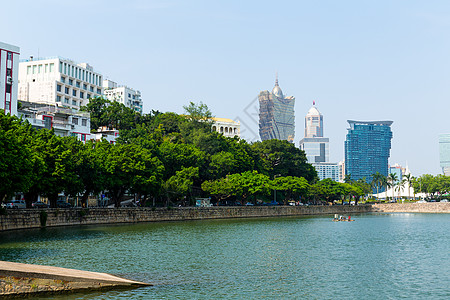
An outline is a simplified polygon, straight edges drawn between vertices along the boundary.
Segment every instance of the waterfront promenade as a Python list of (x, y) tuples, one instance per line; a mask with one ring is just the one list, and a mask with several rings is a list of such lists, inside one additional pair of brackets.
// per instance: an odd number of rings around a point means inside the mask
[[(244, 206), (226, 207), (211, 207), (205, 208), (193, 207), (163, 208), (100, 208), (78, 209), (50, 209), (42, 210), (32, 209), (8, 210), (6, 215), (0, 216), (0, 231), (33, 228), (74, 225), (116, 224), (121, 223), (156, 222), (213, 219), (244, 218), (275, 217), (290, 216), (321, 215), (343, 214), (341, 215), (377, 212), (406, 212), (429, 213), (450, 213), (450, 203), (419, 203), (397, 204), (362, 205), (352, 206), (343, 205), (323, 206), (266, 206), (248, 207)], [(46, 215), (46, 222), (42, 220), (43, 214)]]

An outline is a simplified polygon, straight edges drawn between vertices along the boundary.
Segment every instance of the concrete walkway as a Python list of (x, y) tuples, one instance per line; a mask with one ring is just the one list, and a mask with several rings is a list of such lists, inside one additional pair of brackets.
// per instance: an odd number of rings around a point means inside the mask
[[(105, 273), (101, 273), (62, 268), (49, 266), (25, 264), (12, 262), (0, 261), (0, 281), (5, 285), (9, 277), (9, 284), (8, 289), (4, 288), (0, 291), (0, 295), (29, 294), (47, 292), (56, 292), (111, 288), (128, 288), (144, 286), (151, 286), (151, 284), (129, 280)], [(38, 282), (42, 282), (41, 286), (36, 286), (36, 284), (30, 284), (31, 280)], [(18, 279), (22, 279), (23, 283), (19, 281), (10, 281), (11, 278)]]

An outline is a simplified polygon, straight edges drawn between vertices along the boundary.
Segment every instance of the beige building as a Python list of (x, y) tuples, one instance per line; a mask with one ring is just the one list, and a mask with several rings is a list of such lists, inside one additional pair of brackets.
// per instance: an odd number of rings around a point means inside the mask
[(212, 126), (212, 131), (215, 131), (227, 137), (236, 137), (234, 136), (240, 137), (240, 123), (238, 120), (237, 122), (227, 118), (213, 118), (214, 122)]

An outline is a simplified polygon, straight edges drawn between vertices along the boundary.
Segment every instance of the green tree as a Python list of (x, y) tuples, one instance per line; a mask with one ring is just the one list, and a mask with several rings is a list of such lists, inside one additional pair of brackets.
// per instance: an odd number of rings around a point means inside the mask
[(279, 177), (275, 178), (272, 182), (272, 189), (280, 191), (285, 191), (287, 195), (284, 200), (284, 204), (287, 205), (288, 200), (291, 200), (294, 195), (299, 196), (306, 196), (308, 192), (310, 186), (305, 178), (300, 177), (285, 176), (287, 177)]
[(309, 182), (317, 179), (317, 173), (313, 166), (307, 163), (306, 155), (303, 151), (299, 149), (293, 144), (283, 140), (277, 140), (276, 139), (253, 143), (251, 148), (260, 158), (262, 162), (262, 168), (261, 172), (272, 178), (276, 175), (286, 176), (303, 177)]
[(29, 146), (30, 139), (33, 132), (30, 124), (24, 123), (16, 117), (10, 115), (6, 115), (0, 111), (0, 199), (0, 203), (10, 196), (17, 192), (26, 192), (31, 186), (34, 178), (33, 170), (33, 166), (39, 163), (35, 153), (32, 152)]
[(169, 205), (169, 199), (183, 199), (183, 205), (186, 205), (188, 203), (184, 200), (189, 197), (194, 181), (194, 179), (198, 178), (199, 174), (199, 167), (191, 167), (185, 168), (183, 167), (180, 171), (176, 171), (175, 175), (170, 177), (163, 185), (164, 192), (167, 197), (167, 205)]
[(377, 194), (377, 200), (378, 198), (379, 189), (383, 184), (384, 181), (385, 183), (384, 176), (378, 172), (376, 172), (376, 173), (372, 175), (372, 179), (371, 183), (372, 187), (376, 188)]

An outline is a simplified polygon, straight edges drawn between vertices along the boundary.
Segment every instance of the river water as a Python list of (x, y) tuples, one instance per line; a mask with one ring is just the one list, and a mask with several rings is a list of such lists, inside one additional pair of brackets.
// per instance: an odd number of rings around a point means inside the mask
[(191, 221), (185, 222), (150, 223), (110, 226), (86, 226), (17, 231), (0, 233), (0, 260), (47, 265), (109, 273), (131, 279), (152, 283), (156, 286), (124, 291), (113, 291), (44, 297), (47, 299), (287, 299), (450, 299), (450, 214), (425, 214), (395, 213), (389, 214), (365, 214), (352, 216), (356, 222), (331, 222), (331, 216)]

